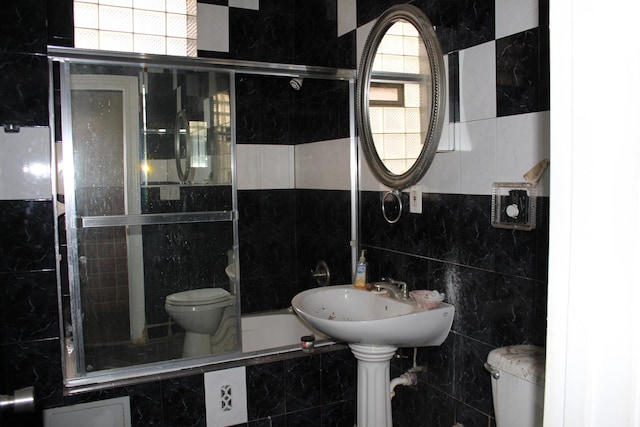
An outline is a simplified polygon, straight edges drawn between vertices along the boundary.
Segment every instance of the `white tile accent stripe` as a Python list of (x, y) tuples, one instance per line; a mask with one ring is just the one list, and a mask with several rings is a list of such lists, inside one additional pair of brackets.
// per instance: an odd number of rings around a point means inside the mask
[(295, 187), (307, 189), (342, 190), (350, 191), (350, 141), (348, 137), (343, 139), (295, 145)]
[(229, 0), (228, 3), (229, 7), (240, 8), (244, 9), (259, 10), (259, 0)]
[(237, 169), (239, 172), (237, 178), (239, 190), (272, 189), (290, 189), (295, 188), (294, 146), (285, 145), (238, 144), (236, 149), (237, 159)]
[(460, 121), (463, 122), (497, 117), (496, 98), (496, 64), (495, 41), (492, 41), (460, 51), (459, 57), (460, 75)]
[(215, 51), (220, 52), (229, 52), (229, 8), (225, 6), (198, 3), (197, 16), (197, 27), (198, 31), (197, 44), (199, 50)]
[(357, 25), (357, 4), (356, 0), (338, 0), (337, 9), (338, 29), (338, 37), (339, 37), (351, 31), (356, 29)]
[(2, 155), (0, 161), (0, 200), (15, 200), (52, 199), (52, 193), (50, 171), (50, 158), (49, 127), (38, 127), (34, 128), (22, 127), (19, 133), (6, 133), (0, 130), (0, 151)]
[(527, 30), (538, 27), (539, 23), (539, 17), (538, 0), (495, 0), (495, 39), (501, 38)]

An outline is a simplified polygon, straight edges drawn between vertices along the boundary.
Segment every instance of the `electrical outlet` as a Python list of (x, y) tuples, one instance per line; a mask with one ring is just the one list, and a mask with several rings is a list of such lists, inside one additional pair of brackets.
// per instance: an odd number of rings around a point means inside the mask
[(410, 188), (410, 193), (409, 197), (410, 201), (410, 213), (414, 213), (421, 214), (422, 212), (422, 185), (415, 185)]
[(222, 427), (246, 423), (248, 420), (247, 409), (246, 386), (246, 371), (244, 366), (235, 368), (204, 373), (205, 389), (205, 398), (207, 427)]

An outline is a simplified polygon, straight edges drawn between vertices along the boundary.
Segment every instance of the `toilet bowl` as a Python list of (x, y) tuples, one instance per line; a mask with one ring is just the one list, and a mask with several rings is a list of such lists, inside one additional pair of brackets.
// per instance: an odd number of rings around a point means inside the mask
[(172, 319), (185, 330), (185, 337), (183, 349), (183, 357), (191, 357), (212, 354), (211, 339), (218, 329), (226, 309), (235, 304), (234, 297), (225, 290), (220, 288), (204, 288), (175, 293), (167, 296), (165, 300), (165, 310)]
[(544, 376), (545, 354), (543, 348), (531, 345), (518, 345), (499, 348), (490, 352), (485, 367), (491, 374), (493, 401), (496, 423), (496, 427), (542, 427), (543, 417), (544, 393)]

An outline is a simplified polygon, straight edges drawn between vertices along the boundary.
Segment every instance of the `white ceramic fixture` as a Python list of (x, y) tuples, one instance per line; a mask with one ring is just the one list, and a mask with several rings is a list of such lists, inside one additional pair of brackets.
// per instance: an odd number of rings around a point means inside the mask
[(221, 323), (225, 310), (234, 304), (234, 298), (226, 290), (219, 288), (204, 288), (175, 293), (167, 296), (165, 302), (165, 309), (169, 316), (185, 330), (185, 337), (183, 349), (183, 357), (190, 357), (206, 355), (212, 353), (211, 338), (216, 332)]
[(454, 306), (443, 302), (437, 309), (426, 310), (420, 307), (412, 300), (404, 301), (356, 288), (350, 285), (340, 285), (315, 288), (300, 293), (293, 298), (292, 305), (297, 314), (319, 331), (336, 339), (351, 344), (384, 345), (398, 347), (416, 347), (440, 345), (448, 335), (453, 321)]
[(439, 346), (447, 337), (453, 321), (454, 306), (442, 302), (439, 307), (430, 310), (419, 307), (413, 300), (405, 301), (355, 288), (351, 285), (340, 285), (316, 288), (301, 292), (293, 298), (292, 305), (296, 313), (317, 330), (338, 340), (348, 343), (358, 361), (357, 412), (357, 426), (362, 427), (392, 427), (391, 410), (389, 362), (399, 347)]
[(541, 426), (543, 421), (544, 396), (545, 352), (544, 348), (531, 345), (518, 345), (494, 349), (489, 353), (485, 367), (492, 375), (492, 388), (496, 427), (507, 427), (516, 425), (520, 427), (534, 427)]

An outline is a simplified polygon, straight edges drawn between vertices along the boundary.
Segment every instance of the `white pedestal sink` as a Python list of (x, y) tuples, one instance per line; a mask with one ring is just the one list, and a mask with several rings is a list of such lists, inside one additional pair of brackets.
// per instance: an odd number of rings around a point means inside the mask
[(357, 422), (359, 427), (392, 427), (390, 392), (389, 388), (390, 376), (390, 361), (398, 347), (416, 347), (441, 345), (448, 335), (453, 321), (454, 307), (443, 302), (437, 309), (425, 310), (412, 301), (403, 301), (355, 288), (349, 285), (315, 288), (300, 293), (293, 298), (292, 305), (297, 314), (317, 330), (336, 339), (347, 343), (358, 361), (357, 410)]

